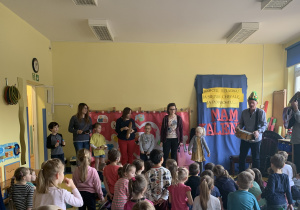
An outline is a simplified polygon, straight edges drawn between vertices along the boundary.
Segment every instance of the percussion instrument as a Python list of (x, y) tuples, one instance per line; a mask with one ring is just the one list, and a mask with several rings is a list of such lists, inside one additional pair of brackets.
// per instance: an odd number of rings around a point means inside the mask
[(236, 131), (235, 135), (236, 137), (247, 141), (251, 141), (255, 140), (254, 134), (252, 132), (248, 132), (248, 131), (237, 128)]
[(127, 130), (126, 139), (129, 139), (130, 137), (130, 136), (132, 129), (132, 121), (130, 121), (128, 127), (130, 129)]

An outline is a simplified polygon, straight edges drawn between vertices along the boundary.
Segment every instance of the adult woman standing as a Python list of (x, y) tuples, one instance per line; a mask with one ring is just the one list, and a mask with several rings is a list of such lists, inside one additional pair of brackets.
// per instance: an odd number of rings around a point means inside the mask
[(293, 152), (294, 158), (293, 156), (294, 161), (294, 165), (295, 163), (297, 169), (297, 173), (300, 173), (300, 110), (299, 112), (300, 108), (299, 104), (300, 98), (299, 100), (295, 100), (292, 102), (291, 103), (293, 109), (294, 119), (295, 117), (295, 122), (293, 126), (292, 136), (291, 139), (291, 143), (293, 144), (294, 150), (294, 154)]
[(122, 115), (116, 122), (116, 129), (115, 129), (118, 134), (118, 142), (121, 154), (121, 161), (122, 165), (129, 163), (131, 164), (133, 161), (133, 155), (135, 147), (135, 135), (136, 129), (135, 122), (131, 117), (132, 110), (128, 107), (125, 107)]
[(176, 107), (175, 103), (169, 103), (167, 107), (167, 111), (168, 115), (167, 115), (163, 118), (161, 130), (161, 143), (163, 147), (164, 157), (164, 162), (163, 166), (168, 158), (170, 150), (171, 150), (171, 158), (177, 161), (177, 150), (180, 143), (182, 143), (183, 139), (183, 128), (182, 119), (180, 116), (176, 115)]
[(90, 147), (89, 144), (90, 138), (90, 134), (92, 131), (92, 120), (90, 116), (89, 115), (89, 109), (86, 103), (81, 103), (78, 105), (78, 109), (77, 114), (71, 117), (68, 130), (71, 133), (73, 133), (73, 142), (76, 152), (85, 147), (88, 151)]

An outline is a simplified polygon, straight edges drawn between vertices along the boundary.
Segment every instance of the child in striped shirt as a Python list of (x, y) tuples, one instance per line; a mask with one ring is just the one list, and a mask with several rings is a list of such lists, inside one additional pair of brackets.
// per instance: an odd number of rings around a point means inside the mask
[[(34, 190), (31, 186), (26, 183), (30, 181), (31, 181), (31, 175), (29, 169), (24, 167), (20, 167), (15, 171), (14, 176), (12, 180), (12, 187), (11, 185), (12, 193), (12, 199), (14, 204), (16, 208), (16, 210), (28, 210), (32, 209), (33, 205), (33, 196)], [(16, 180), (16, 183), (14, 183), (14, 180)]]
[(129, 196), (129, 192), (128, 187), (129, 180), (135, 177), (136, 168), (134, 165), (130, 164), (125, 164), (122, 169), (122, 175), (123, 177), (118, 180), (115, 185), (114, 190), (114, 195), (112, 205), (112, 210), (124, 210), (124, 206), (128, 200)]

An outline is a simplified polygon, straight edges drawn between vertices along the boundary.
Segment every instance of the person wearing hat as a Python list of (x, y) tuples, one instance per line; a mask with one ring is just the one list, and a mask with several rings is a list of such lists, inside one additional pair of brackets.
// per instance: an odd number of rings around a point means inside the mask
[(257, 94), (254, 90), (248, 97), (248, 104), (249, 108), (242, 111), (241, 117), (238, 125), (236, 129), (242, 129), (247, 131), (253, 133), (255, 139), (251, 140), (241, 140), (239, 160), (239, 172), (245, 171), (246, 158), (249, 150), (251, 147), (252, 163), (252, 168), (260, 168), (260, 148), (262, 137), (262, 133), (267, 129), (266, 113), (261, 109), (257, 108), (258, 98)]

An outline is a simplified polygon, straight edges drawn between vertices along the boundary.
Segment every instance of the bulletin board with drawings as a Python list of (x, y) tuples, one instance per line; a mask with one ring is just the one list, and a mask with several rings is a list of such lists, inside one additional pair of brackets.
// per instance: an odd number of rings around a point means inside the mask
[(16, 169), (20, 167), (20, 162), (18, 161), (19, 162), (15, 162), (4, 166), (5, 180), (11, 179), (14, 175)]

